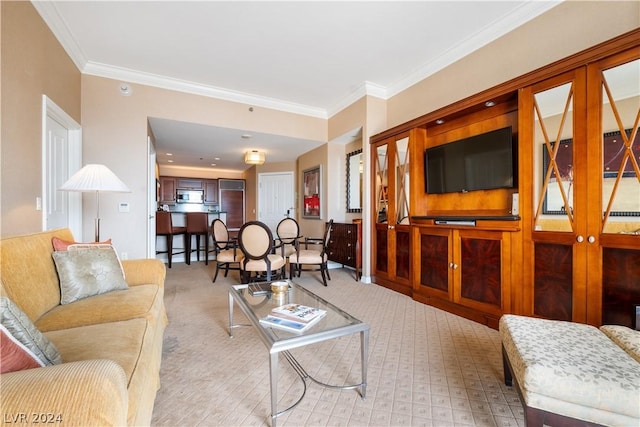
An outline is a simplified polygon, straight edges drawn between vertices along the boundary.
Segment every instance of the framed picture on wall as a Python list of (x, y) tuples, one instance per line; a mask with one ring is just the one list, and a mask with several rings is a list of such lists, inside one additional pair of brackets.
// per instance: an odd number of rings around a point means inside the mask
[(302, 217), (313, 219), (321, 219), (321, 164), (312, 168), (303, 171), (303, 177), (302, 181), (303, 189), (303, 196)]

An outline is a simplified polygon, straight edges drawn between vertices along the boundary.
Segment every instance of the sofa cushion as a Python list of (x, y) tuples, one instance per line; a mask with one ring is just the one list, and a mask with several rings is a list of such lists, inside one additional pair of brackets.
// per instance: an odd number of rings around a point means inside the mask
[(56, 251), (52, 255), (56, 265), (60, 281), (61, 297), (60, 304), (67, 304), (87, 297), (127, 288), (122, 267), (113, 248), (109, 247), (100, 247), (95, 249), (67, 251)]
[[(51, 256), (53, 249), (51, 241), (54, 236), (67, 240), (73, 240), (73, 236), (69, 228), (0, 239), (0, 269), (2, 273), (0, 277), (3, 292), (34, 322), (47, 311), (60, 304), (60, 289), (58, 277), (55, 266)], [(33, 292), (35, 288), (39, 292)]]
[[(128, 411), (129, 417), (137, 416), (141, 405), (147, 405), (145, 390), (157, 388), (159, 364), (155, 362), (155, 352), (161, 350), (161, 344), (156, 343), (156, 334), (162, 335), (163, 327), (152, 327), (147, 320), (139, 318), (124, 321), (99, 324), (48, 332), (46, 336), (58, 346), (65, 360), (70, 362), (97, 359), (105, 359), (112, 360), (122, 367), (127, 379), (128, 403), (129, 407)], [(130, 418), (128, 424), (133, 426), (136, 422)], [(151, 405), (154, 403), (152, 395)]]
[(69, 246), (86, 245), (111, 245), (112, 242), (110, 238), (105, 241), (101, 242), (94, 242), (96, 243), (90, 242), (84, 243), (66, 240), (54, 236), (52, 239), (52, 244), (55, 251), (64, 251), (68, 250)]
[(61, 363), (61, 358), (59, 353), (54, 344), (49, 341), (38, 329), (24, 313), (7, 297), (0, 297), (0, 322), (7, 332), (31, 352), (37, 359), (41, 367), (42, 366), (52, 365)]
[(4, 373), (35, 368), (43, 366), (43, 363), (25, 346), (18, 340), (11, 335), (3, 325), (0, 325), (0, 373)]
[(70, 304), (60, 305), (54, 308), (41, 317), (36, 323), (37, 327), (44, 332), (108, 322), (112, 322), (137, 318), (143, 318), (155, 322), (164, 319), (163, 288), (155, 284), (132, 286), (125, 290), (121, 290), (98, 295), (76, 301)]
[(605, 325), (600, 327), (600, 330), (606, 335), (615, 343), (637, 361), (640, 363), (640, 331), (634, 330), (624, 326), (618, 325)]

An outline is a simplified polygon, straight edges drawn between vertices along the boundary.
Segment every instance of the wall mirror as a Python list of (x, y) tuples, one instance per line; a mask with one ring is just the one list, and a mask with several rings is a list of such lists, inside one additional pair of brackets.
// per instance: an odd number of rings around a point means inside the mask
[(348, 213), (360, 213), (362, 210), (363, 178), (363, 163), (362, 150), (360, 149), (347, 154), (346, 159), (346, 205)]

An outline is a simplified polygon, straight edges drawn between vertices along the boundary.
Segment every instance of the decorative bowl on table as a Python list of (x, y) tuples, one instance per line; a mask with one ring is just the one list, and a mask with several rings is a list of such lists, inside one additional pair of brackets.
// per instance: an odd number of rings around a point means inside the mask
[(281, 294), (287, 292), (289, 288), (289, 285), (287, 281), (275, 281), (271, 283), (271, 291), (275, 294)]

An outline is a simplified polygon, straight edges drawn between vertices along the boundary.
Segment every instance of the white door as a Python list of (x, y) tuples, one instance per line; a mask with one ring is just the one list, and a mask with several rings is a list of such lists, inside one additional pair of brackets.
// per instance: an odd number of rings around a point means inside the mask
[(267, 173), (259, 174), (258, 179), (258, 219), (266, 224), (274, 233), (278, 223), (287, 216), (295, 217), (294, 212), (294, 197), (295, 193), (294, 178), (293, 172), (280, 172), (278, 173)]
[(155, 258), (156, 254), (156, 220), (155, 213), (157, 210), (157, 200), (158, 184), (156, 180), (156, 151), (149, 137), (147, 137), (148, 153), (148, 161), (147, 165), (148, 179), (148, 189), (147, 208), (148, 212), (147, 233), (147, 258)]
[(50, 230), (60, 228), (70, 228), (76, 240), (82, 240), (82, 204), (81, 193), (67, 192), (58, 190), (72, 174), (80, 168), (81, 158), (81, 145), (80, 126), (68, 115), (47, 97), (43, 95), (42, 130), (43, 158), (42, 162), (43, 194), (41, 202), (43, 213), (43, 230)]

